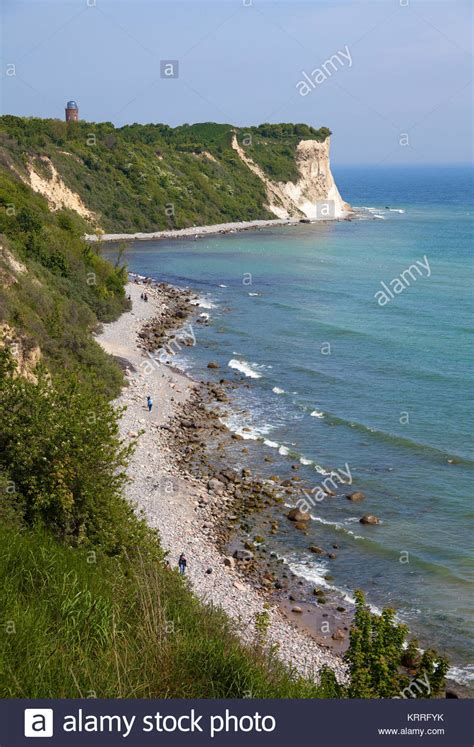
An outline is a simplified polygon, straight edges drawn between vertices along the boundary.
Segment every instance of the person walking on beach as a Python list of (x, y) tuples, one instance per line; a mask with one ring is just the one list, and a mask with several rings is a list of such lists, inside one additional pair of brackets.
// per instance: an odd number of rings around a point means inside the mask
[(148, 411), (151, 412), (152, 410), (153, 405), (153, 401), (150, 395), (148, 395), (147, 398), (147, 403)]
[(186, 558), (183, 552), (180, 556), (178, 562), (178, 564), (179, 570), (181, 575), (184, 575), (186, 570), (187, 562)]

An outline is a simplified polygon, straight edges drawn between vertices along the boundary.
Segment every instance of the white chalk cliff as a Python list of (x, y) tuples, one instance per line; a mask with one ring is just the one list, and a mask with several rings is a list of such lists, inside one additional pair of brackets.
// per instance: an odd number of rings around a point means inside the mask
[[(275, 182), (270, 179), (259, 165), (255, 163), (238, 142), (235, 133), (232, 140), (232, 146), (242, 160), (253, 173), (261, 179), (267, 189), (267, 208), (280, 219), (300, 218), (315, 219), (341, 218), (350, 211), (350, 206), (342, 199), (332, 176), (329, 157), (330, 141), (329, 137), (323, 142), (312, 140), (301, 140), (296, 148), (296, 164), (299, 174), (297, 182)], [(327, 208), (320, 203), (328, 203)]]

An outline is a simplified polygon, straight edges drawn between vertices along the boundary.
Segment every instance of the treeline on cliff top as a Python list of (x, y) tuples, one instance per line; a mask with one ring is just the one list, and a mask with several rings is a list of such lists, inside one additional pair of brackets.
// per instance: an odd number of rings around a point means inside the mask
[[(236, 128), (225, 124), (203, 123), (172, 128), (163, 124), (133, 124), (116, 129), (112, 123), (66, 122), (51, 119), (23, 118), (8, 115), (0, 118), (0, 162), (23, 175), (30, 164), (44, 178), (52, 176), (45, 156), (49, 158), (67, 186), (79, 195), (84, 203), (97, 217), (95, 223), (107, 232), (133, 232), (183, 228), (196, 225), (275, 218), (266, 208), (266, 190), (260, 179), (248, 169), (231, 146), (233, 131), (253, 159), (259, 163), (270, 179), (281, 181), (295, 181), (298, 177), (295, 161), (296, 146), (301, 139), (325, 140), (331, 132), (325, 126), (317, 130), (305, 124), (263, 124), (258, 127)], [(88, 221), (83, 227), (91, 232), (94, 222)]]
[[(82, 239), (83, 221), (73, 211), (50, 211), (44, 198), (36, 194), (11, 172), (21, 155), (11, 147), (0, 167), (0, 450), (0, 568), (3, 634), (0, 638), (0, 696), (5, 697), (293, 697), (392, 697), (416, 677), (427, 676), (433, 696), (441, 690), (447, 664), (432, 651), (420, 656), (414, 644), (403, 652), (406, 631), (394, 621), (392, 612), (376, 619), (359, 599), (347, 660), (351, 675), (351, 686), (340, 687), (330, 672), (323, 672), (318, 684), (284, 667), (266, 644), (267, 616), (264, 612), (254, 622), (258, 635), (251, 649), (240, 644), (233, 624), (219, 611), (198, 601), (175, 571), (167, 567), (159, 539), (125, 500), (126, 467), (134, 446), (121, 440), (119, 429), (120, 411), (110, 403), (125, 382), (118, 366), (94, 341), (91, 333), (99, 323), (112, 320), (128, 307), (124, 289), (127, 268), (108, 263)], [(31, 350), (41, 350), (39, 364), (27, 366)]]

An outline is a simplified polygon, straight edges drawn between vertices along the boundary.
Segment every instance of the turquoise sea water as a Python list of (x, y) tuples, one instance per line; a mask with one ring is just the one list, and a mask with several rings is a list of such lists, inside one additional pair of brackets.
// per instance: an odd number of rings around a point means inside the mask
[[(283, 555), (294, 570), (318, 581), (331, 569), (332, 585), (349, 594), (362, 587), (373, 606), (394, 605), (424, 646), (433, 644), (451, 656), (456, 678), (466, 683), (474, 677), (472, 653), (473, 622), (472, 493), (472, 373), (468, 368), (472, 326), (472, 172), (466, 168), (438, 168), (334, 169), (341, 195), (354, 206), (365, 207), (359, 220), (273, 229), (193, 240), (134, 243), (128, 257), (130, 271), (198, 289), (204, 300), (201, 312), (210, 314), (210, 326), (194, 325), (198, 345), (179, 354), (177, 362), (201, 378), (214, 375), (205, 368), (210, 359), (221, 363), (215, 377), (244, 377), (252, 387), (236, 390), (230, 426), (258, 442), (276, 461), (270, 469), (281, 474), (300, 459), (300, 474), (316, 488), (332, 470), (350, 469), (353, 486), (341, 486), (340, 495), (315, 504), (309, 539), (288, 531), (276, 536), (272, 549)], [(419, 260), (421, 272), (404, 276), (410, 284), (382, 307), (373, 296)], [(323, 546), (340, 545), (336, 560), (327, 561), (306, 551), (312, 540)], [(376, 514), (384, 523), (364, 528), (357, 520), (365, 513)], [(354, 489), (367, 494), (363, 504), (353, 504), (342, 496)]]

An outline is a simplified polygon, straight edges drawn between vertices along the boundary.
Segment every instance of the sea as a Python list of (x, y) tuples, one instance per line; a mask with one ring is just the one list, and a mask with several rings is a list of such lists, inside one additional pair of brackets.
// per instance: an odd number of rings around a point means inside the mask
[[(390, 605), (418, 638), (422, 648), (436, 647), (451, 659), (450, 676), (472, 690), (474, 686), (473, 505), (472, 399), (473, 265), (473, 170), (467, 166), (437, 167), (342, 167), (332, 169), (340, 193), (357, 211), (356, 219), (272, 228), (192, 239), (134, 242), (127, 252), (129, 271), (198, 291), (202, 324), (194, 324), (196, 346), (179, 351), (173, 363), (199, 379), (233, 379), (250, 385), (234, 389), (227, 425), (257, 447), (253, 453), (262, 474), (286, 474), (295, 463), (315, 498), (309, 536), (287, 530), (267, 541), (294, 573), (339, 591), (349, 601), (360, 588), (375, 611)], [(320, 487), (329, 475), (339, 474), (338, 495), (321, 499)], [(338, 544), (337, 558), (330, 560), (307, 551), (310, 542), (326, 547)], [(364, 513), (379, 517), (380, 525), (362, 525), (359, 520)], [(361, 490), (366, 498), (359, 504), (346, 499), (346, 494)], [(211, 359), (221, 365), (217, 371), (206, 368)], [(263, 452), (273, 457), (271, 467), (262, 461)]]

